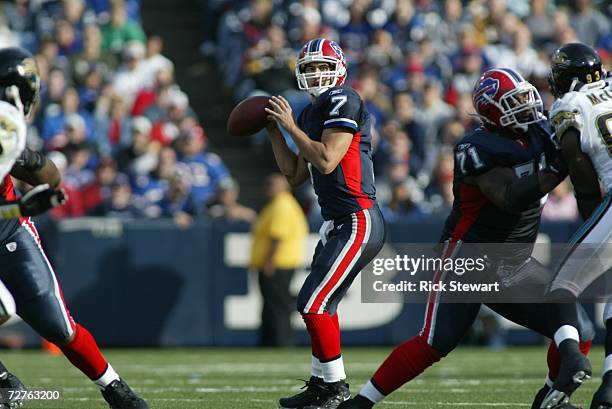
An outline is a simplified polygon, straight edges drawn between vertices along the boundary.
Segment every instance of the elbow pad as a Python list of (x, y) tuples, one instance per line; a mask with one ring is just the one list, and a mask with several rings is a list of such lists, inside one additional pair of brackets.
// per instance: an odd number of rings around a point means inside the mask
[(509, 184), (506, 189), (505, 196), (505, 201), (508, 209), (514, 212), (521, 212), (531, 204), (543, 197), (545, 193), (541, 190), (538, 177), (538, 172), (531, 175), (525, 176)]

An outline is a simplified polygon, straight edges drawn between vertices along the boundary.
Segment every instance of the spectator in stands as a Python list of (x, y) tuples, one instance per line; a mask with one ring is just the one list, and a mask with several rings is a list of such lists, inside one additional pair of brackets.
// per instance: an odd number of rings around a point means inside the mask
[(41, 111), (44, 117), (47, 108), (51, 105), (59, 106), (61, 103), (67, 87), (67, 83), (64, 72), (59, 67), (55, 67), (50, 69), (48, 76), (48, 80), (44, 87), (41, 90)]
[(362, 98), (368, 111), (371, 115), (373, 119), (372, 125), (377, 128), (381, 126), (392, 109), (389, 97), (389, 90), (379, 80), (378, 72), (373, 68), (366, 67), (360, 71), (358, 79), (354, 87)]
[[(437, 161), (432, 178), (432, 182), (428, 187), (425, 193), (429, 198), (430, 212), (446, 213), (451, 209), (454, 199), (453, 192), (454, 166), (453, 144), (447, 144), (441, 150), (438, 156)], [(457, 129), (452, 129), (457, 127), (457, 122), (453, 123), (449, 123), (447, 137), (456, 139), (463, 137), (463, 133), (459, 136), (449, 136), (453, 133), (462, 130), (461, 126)]]
[(208, 210), (208, 215), (213, 219), (235, 222), (241, 221), (243, 222), (252, 223), (255, 219), (257, 215), (255, 211), (238, 203), (239, 191), (239, 186), (235, 179), (231, 178), (224, 178), (219, 184), (219, 191), (215, 202)]
[(82, 47), (81, 39), (77, 37), (74, 26), (72, 24), (65, 20), (60, 19), (55, 22), (54, 37), (56, 40), (59, 47), (59, 55), (67, 57), (80, 51), (81, 51)]
[(81, 188), (81, 194), (84, 210), (89, 213), (94, 212), (104, 203), (108, 203), (110, 201), (111, 197), (112, 186), (118, 175), (115, 162), (109, 158), (104, 158), (100, 163), (95, 172), (95, 178), (93, 182)]
[(547, 42), (551, 41), (554, 33), (554, 28), (548, 0), (532, 0), (530, 3), (530, 14), (525, 18), (525, 22), (533, 38), (535, 45), (541, 46)]
[(206, 147), (206, 136), (201, 129), (194, 128), (177, 139), (177, 149), (179, 153), (179, 161), (187, 170), (186, 174), (190, 181), (193, 195), (198, 207), (203, 209), (206, 204), (217, 195), (219, 184), (222, 180), (230, 176), (230, 174), (219, 156), (213, 153), (205, 151)]
[(174, 83), (174, 67), (167, 66), (164, 68), (160, 68), (155, 74), (153, 85), (140, 90), (136, 97), (132, 108), (131, 115), (136, 116), (146, 115), (145, 114), (150, 107), (157, 112), (152, 116), (152, 111), (148, 114), (156, 119), (160, 116), (160, 110), (161, 105), (157, 107), (155, 106), (162, 93), (170, 90)]
[(575, 29), (571, 26), (570, 22), (570, 18), (567, 12), (562, 9), (558, 9), (554, 15), (554, 27), (553, 44), (548, 47), (553, 50), (566, 43), (579, 41)]
[(153, 88), (160, 71), (173, 78), (174, 64), (166, 57), (162, 55), (163, 47), (163, 40), (161, 36), (155, 34), (147, 36), (146, 49), (146, 57), (142, 63), (145, 80), (145, 88)]
[(381, 207), (381, 211), (384, 217), (387, 222), (412, 222), (420, 220), (424, 217), (424, 213), (419, 204), (413, 201), (410, 196), (410, 187), (404, 182), (395, 182), (391, 188), (391, 199)]
[(290, 42), (293, 49), (297, 49), (312, 39), (315, 38), (323, 37), (337, 40), (337, 34), (332, 27), (331, 27), (323, 23), (319, 10), (312, 6), (306, 6), (301, 8), (299, 14), (299, 21), (298, 26), (289, 31)]
[(267, 35), (245, 53), (244, 75), (248, 78), (248, 84), (244, 88), (242, 97), (254, 90), (262, 91), (273, 95), (277, 95), (296, 88), (295, 73), (295, 51), (288, 47), (285, 31), (281, 27), (273, 25), (267, 29)]
[(420, 121), (416, 118), (417, 114), (415, 111), (414, 101), (408, 92), (397, 93), (394, 99), (394, 111), (395, 117), (400, 123), (403, 131), (407, 134), (410, 141), (410, 173), (414, 176), (420, 172), (424, 165), (426, 158), (426, 154), (425, 150), (426, 144), (426, 129)]
[(101, 154), (105, 156), (113, 156), (130, 144), (131, 130), (130, 132), (132, 118), (129, 115), (127, 104), (122, 93), (112, 95), (108, 113), (98, 110), (96, 118), (96, 123), (97, 147)]
[(64, 176), (64, 180), (67, 185), (79, 190), (93, 182), (95, 176), (93, 171), (88, 166), (92, 157), (91, 147), (85, 143), (69, 145), (65, 150), (69, 165), (66, 169)]
[(384, 70), (399, 64), (403, 59), (402, 51), (393, 38), (391, 33), (388, 31), (383, 29), (379, 29), (374, 32), (372, 41), (368, 47), (364, 51), (367, 64), (372, 66), (379, 70)]
[(101, 27), (102, 37), (102, 47), (104, 51), (108, 51), (119, 54), (126, 46), (129, 42), (136, 42), (145, 43), (145, 35), (140, 25), (135, 22), (128, 19), (126, 6), (123, 0), (110, 0), (110, 21)]
[(574, 29), (579, 40), (584, 43), (593, 46), (597, 43), (600, 38), (610, 33), (612, 26), (610, 19), (605, 16), (599, 11), (593, 7), (591, 0), (570, 0), (570, 4), (572, 12), (570, 15), (570, 23)]
[(369, 0), (356, 0), (350, 3), (350, 18), (349, 23), (339, 29), (340, 40), (342, 45), (343, 50), (347, 59), (347, 64), (357, 66), (364, 58), (363, 52), (367, 47), (373, 32), (373, 29), (366, 17), (369, 5)]
[(250, 267), (258, 272), (259, 284), (263, 300), (263, 306), (261, 316), (261, 345), (266, 346), (286, 347), (293, 345), (294, 337), (290, 318), (294, 308), (294, 301), (290, 291), (290, 284), (297, 267), (301, 266), (303, 262), (305, 241), (308, 231), (308, 226), (302, 210), (297, 202), (289, 191), (289, 186), (284, 176), (280, 174), (271, 174), (266, 181), (266, 191), (268, 203), (262, 210), (252, 230), (253, 238), (252, 242)]
[(170, 177), (167, 188), (163, 197), (159, 204), (161, 211), (161, 216), (173, 218), (178, 227), (185, 228), (189, 227), (193, 222), (194, 217), (202, 213), (203, 209), (199, 207), (193, 196), (189, 182), (189, 176), (184, 174), (184, 170), (179, 167), (175, 171)]
[(149, 85), (147, 75), (146, 68), (143, 61), (145, 57), (146, 50), (143, 44), (137, 41), (133, 41), (126, 44), (122, 54), (122, 64), (116, 74), (113, 81), (113, 87), (116, 92), (120, 92), (125, 100), (127, 106), (131, 111), (135, 97), (139, 91)]
[(60, 187), (64, 190), (69, 199), (64, 205), (53, 208), (50, 212), (53, 219), (60, 219), (70, 217), (79, 217), (85, 215), (85, 209), (83, 201), (83, 196), (79, 190), (66, 182), (65, 175), (68, 164), (67, 157), (62, 152), (56, 151), (51, 151), (47, 156), (56, 166), (62, 177), (62, 183)]
[(398, 44), (402, 47), (402, 51), (406, 51), (406, 48), (410, 46), (412, 40), (417, 40), (421, 38), (422, 34), (422, 20), (421, 16), (417, 15), (414, 9), (413, 2), (409, 1), (397, 1), (395, 6), (396, 6), (391, 20), (384, 26), (385, 30), (389, 31), (397, 44)]
[(459, 94), (471, 94), (474, 85), (482, 73), (483, 69), (483, 58), (479, 50), (475, 49), (467, 49), (455, 56), (457, 67), (451, 82), (453, 91)]
[(10, 29), (8, 22), (6, 18), (3, 14), (0, 14), (0, 48), (12, 47), (19, 45), (19, 39), (17, 35)]
[(159, 152), (156, 169), (148, 175), (136, 175), (133, 179), (135, 202), (142, 212), (146, 217), (160, 217), (162, 211), (161, 202), (165, 195), (168, 188), (170, 179), (177, 173), (177, 158), (175, 150), (170, 147), (162, 147)]
[(87, 74), (95, 67), (105, 75), (113, 71), (117, 68), (117, 60), (114, 54), (102, 51), (101, 41), (102, 41), (100, 29), (96, 24), (88, 24), (84, 29), (83, 50), (79, 53), (74, 54), (70, 56), (70, 70), (72, 74), (72, 79), (76, 85), (84, 85)]
[(90, 68), (85, 77), (84, 84), (78, 88), (80, 103), (81, 107), (88, 112), (93, 114), (96, 108), (97, 103), (101, 96), (105, 83), (105, 73), (104, 68), (98, 65), (95, 65)]
[(170, 87), (158, 95), (157, 104), (146, 110), (144, 115), (150, 118), (157, 116), (154, 121), (152, 133), (152, 138), (163, 145), (169, 145), (175, 142), (181, 133), (188, 133), (193, 127), (198, 126), (197, 118), (195, 113), (189, 105), (189, 101), (186, 94), (176, 87)]
[(146, 117), (134, 117), (131, 122), (131, 145), (124, 148), (117, 153), (116, 157), (119, 170), (124, 173), (129, 174), (132, 178), (136, 178), (150, 174), (158, 166), (158, 157), (161, 146), (160, 142), (151, 140), (152, 124)]
[(568, 180), (566, 180), (560, 184), (549, 194), (542, 212), (542, 219), (549, 221), (577, 221), (579, 214), (575, 198)]
[(128, 177), (123, 174), (117, 174), (111, 186), (110, 196), (90, 212), (91, 215), (125, 219), (130, 219), (139, 217), (141, 214), (140, 210), (133, 204), (132, 192)]
[(42, 137), (48, 147), (62, 146), (63, 134), (67, 117), (75, 114), (80, 116), (85, 122), (87, 140), (93, 140), (94, 121), (92, 115), (79, 107), (80, 103), (78, 93), (76, 89), (72, 87), (67, 87), (64, 92), (61, 103), (61, 107), (56, 104), (52, 104), (47, 106), (43, 120), (42, 131)]

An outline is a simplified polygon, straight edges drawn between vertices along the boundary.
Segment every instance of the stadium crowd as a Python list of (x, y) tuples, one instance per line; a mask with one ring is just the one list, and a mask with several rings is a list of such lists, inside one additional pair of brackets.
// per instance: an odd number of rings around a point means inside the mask
[[(163, 42), (159, 35), (144, 32), (140, 22), (140, 0), (17, 0), (0, 3), (0, 47), (23, 46), (34, 54), (41, 78), (41, 97), (28, 134), (28, 146), (46, 151), (63, 174), (63, 186), (70, 198), (68, 204), (53, 211), (54, 218), (106, 215), (123, 218), (144, 217), (173, 217), (180, 225), (188, 225), (194, 217), (210, 213), (207, 203), (229, 201), (228, 205), (211, 213), (213, 217), (234, 211), (232, 195), (223, 192), (237, 190), (219, 156), (206, 151), (206, 135), (186, 95), (174, 80), (174, 64), (162, 54)], [(237, 216), (252, 219), (253, 215), (238, 208)]]
[[(479, 121), (472, 116), (470, 90), (484, 68), (500, 65), (515, 68), (538, 87), (547, 106), (552, 102), (546, 82), (548, 56), (560, 44), (576, 39), (597, 46), (608, 68), (612, 58), (611, 6), (592, 4), (590, 0), (553, 1), (457, 0), (247, 0), (239, 1), (211, 0), (204, 2), (208, 40), (202, 50), (213, 48), (226, 85), (237, 101), (254, 93), (283, 94), (292, 104), (296, 113), (308, 102), (308, 95), (297, 90), (294, 71), (296, 53), (307, 40), (323, 35), (340, 43), (348, 59), (350, 84), (358, 90), (374, 119), (375, 161), (378, 194), (387, 220), (417, 220), (429, 214), (446, 211), (452, 202), (453, 143)], [(237, 203), (238, 187), (220, 157), (208, 151), (206, 134), (186, 95), (174, 80), (174, 63), (164, 56), (161, 36), (144, 32), (140, 22), (140, 0), (17, 0), (0, 3), (0, 47), (21, 45), (34, 53), (41, 77), (41, 98), (27, 141), (32, 148), (45, 150), (62, 172), (70, 201), (52, 214), (57, 218), (91, 215), (110, 215), (123, 218), (144, 217), (173, 217), (180, 225), (188, 225), (196, 217), (225, 218), (252, 221), (255, 213)], [(571, 220), (578, 217), (570, 187), (564, 184), (552, 193), (543, 217), (554, 220)], [(319, 214), (309, 188), (298, 193), (310, 215)]]
[[(468, 130), (478, 125), (479, 121), (472, 115), (471, 89), (483, 70), (498, 66), (509, 67), (518, 71), (538, 88), (548, 109), (552, 101), (546, 79), (549, 69), (548, 58), (559, 45), (578, 40), (597, 47), (606, 67), (612, 60), (612, 5), (605, 1), (598, 5), (588, 0), (553, 1), (543, 0), (443, 0), (251, 0), (251, 1), (209, 1), (209, 12), (216, 37), (216, 55), (224, 73), (225, 85), (233, 91), (236, 101), (255, 93), (282, 94), (290, 101), (296, 114), (309, 101), (306, 93), (297, 93), (294, 72), (296, 53), (307, 40), (322, 36), (337, 41), (344, 50), (349, 68), (348, 82), (360, 93), (374, 119), (375, 152), (374, 157), (378, 196), (387, 220), (417, 220), (431, 213), (446, 212), (452, 203), (453, 144)], [(563, 184), (551, 194), (543, 214), (547, 220), (574, 220), (578, 215), (570, 186)]]

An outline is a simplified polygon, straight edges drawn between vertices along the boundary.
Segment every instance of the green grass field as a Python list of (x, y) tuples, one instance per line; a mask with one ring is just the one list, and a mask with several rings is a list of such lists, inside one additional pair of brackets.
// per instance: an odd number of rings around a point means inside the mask
[[(309, 375), (309, 354), (307, 349), (278, 350), (244, 349), (213, 349), (149, 350), (108, 350), (104, 353), (119, 373), (146, 398), (153, 409), (243, 409), (276, 408), (276, 398), (295, 392), (301, 384), (295, 380)], [(392, 395), (380, 408), (417, 408), (422, 409), (445, 408), (528, 408), (534, 393), (542, 384), (545, 371), (545, 347), (532, 348), (516, 348), (500, 351), (493, 351), (471, 348), (461, 348), (409, 384)], [(61, 357), (54, 357), (38, 351), (14, 352), (5, 351), (1, 355), (4, 362), (30, 387), (62, 390), (63, 399), (57, 403), (29, 402), (26, 408), (98, 409), (106, 408), (97, 389)], [(346, 349), (344, 354), (351, 389), (355, 394), (388, 353), (390, 348)], [(597, 347), (591, 354), (596, 377), (576, 393), (573, 401), (588, 407), (591, 395), (598, 385), (603, 351)]]

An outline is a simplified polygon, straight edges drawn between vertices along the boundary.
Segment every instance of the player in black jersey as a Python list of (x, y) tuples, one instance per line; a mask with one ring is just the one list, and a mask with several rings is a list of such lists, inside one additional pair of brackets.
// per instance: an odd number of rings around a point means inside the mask
[[(542, 102), (536, 89), (512, 69), (492, 69), (483, 74), (475, 86), (473, 94), (474, 106), (483, 123), (482, 127), (464, 136), (455, 146), (454, 193), (453, 209), (447, 219), (441, 239), (445, 246), (443, 258), (462, 257), (462, 243), (525, 243), (527, 248), (535, 241), (540, 221), (541, 204), (540, 199), (564, 179), (567, 173), (562, 162), (558, 158), (545, 117), (542, 113)], [(392, 392), (421, 373), (455, 348), (476, 317), (481, 303), (445, 303), (445, 293), (432, 292), (429, 296), (423, 328), (420, 334), (396, 348), (356, 397), (340, 405), (341, 409), (370, 408)], [(582, 373), (575, 383), (572, 379), (557, 379), (559, 390), (563, 387), (567, 397), (591, 371), (590, 364), (580, 352), (578, 333), (555, 333), (561, 324), (578, 325), (574, 318), (575, 304), (504, 304), (486, 303), (489, 307), (511, 320), (555, 340), (561, 355), (553, 348), (551, 355), (557, 354), (557, 359), (549, 360), (551, 377), (555, 377), (555, 361), (560, 361), (563, 373)], [(543, 402), (545, 396), (539, 396), (535, 406), (548, 409), (573, 408), (568, 402)], [(530, 252), (516, 258), (515, 263), (538, 263), (529, 256)], [(582, 338), (589, 338), (586, 323), (582, 323)], [(564, 308), (572, 309), (572, 314), (565, 313)]]
[[(372, 260), (382, 247), (385, 235), (384, 222), (376, 201), (373, 171), (370, 116), (362, 100), (352, 88), (343, 85), (346, 77), (346, 64), (342, 50), (335, 42), (321, 38), (306, 42), (298, 57), (296, 71), (299, 88), (311, 93), (312, 102), (304, 109), (295, 123), (289, 103), (283, 97), (272, 97), (268, 111), (270, 123), (268, 129), (276, 160), (280, 169), (292, 186), (300, 185), (310, 176), (321, 207), (324, 223), (320, 230), (321, 240), (316, 247), (309, 274), (298, 295), (298, 310), (302, 315), (311, 339), (312, 353), (312, 372), (305, 391), (294, 396), (280, 399), (278, 404), (282, 408), (335, 409), (341, 402), (350, 398), (341, 352), (337, 306), (360, 270)], [(286, 130), (299, 149), (299, 155), (294, 154), (287, 146), (278, 126)]]

